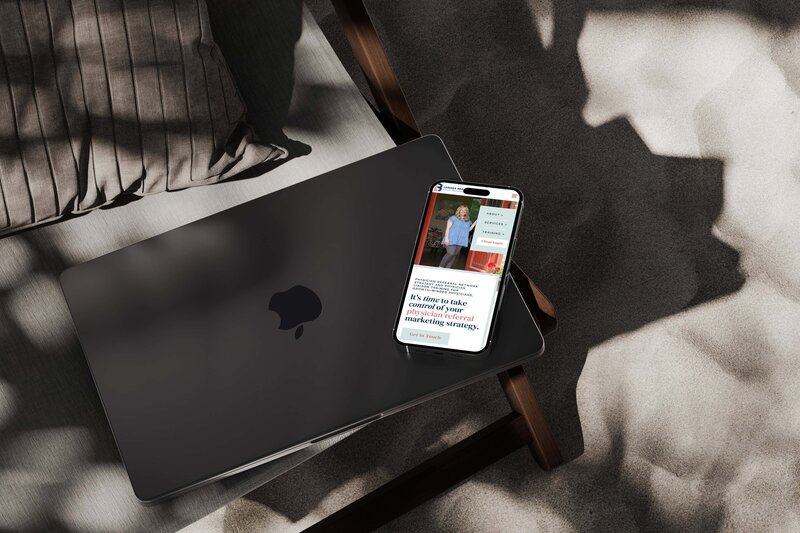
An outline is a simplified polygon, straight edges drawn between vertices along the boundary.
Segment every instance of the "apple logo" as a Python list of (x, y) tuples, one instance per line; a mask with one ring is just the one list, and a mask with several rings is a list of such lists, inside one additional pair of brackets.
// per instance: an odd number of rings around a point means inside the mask
[(301, 285), (296, 285), (287, 290), (275, 293), (271, 298), (269, 304), (269, 310), (274, 311), (280, 318), (279, 330), (289, 330), (295, 328), (295, 339), (299, 339), (303, 333), (303, 323), (313, 321), (321, 315), (322, 305), (320, 298), (310, 289)]

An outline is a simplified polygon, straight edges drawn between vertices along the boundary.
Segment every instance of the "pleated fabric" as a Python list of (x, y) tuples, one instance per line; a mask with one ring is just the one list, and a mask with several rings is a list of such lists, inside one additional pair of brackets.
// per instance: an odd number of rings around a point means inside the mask
[(142, 195), (217, 182), (260, 163), (285, 156), (283, 148), (255, 143), (251, 129), (244, 122), (246, 110), (222, 55), (213, 40), (204, 0), (0, 0), (0, 223), (0, 234), (102, 206), (127, 193)]

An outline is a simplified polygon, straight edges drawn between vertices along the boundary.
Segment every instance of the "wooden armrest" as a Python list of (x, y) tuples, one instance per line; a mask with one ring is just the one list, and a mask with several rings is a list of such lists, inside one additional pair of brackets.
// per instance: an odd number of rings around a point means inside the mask
[[(362, 0), (331, 0), (353, 53), (364, 74), (382, 117), (385, 127), (395, 141), (400, 144), (421, 137), (420, 130), (412, 113), (401, 87)], [(510, 269), (510, 273), (516, 282), (526, 304), (545, 335), (555, 330), (557, 323), (555, 308), (550, 301), (524, 272), (512, 260)]]
[(368, 83), (388, 131), (398, 144), (420, 137), (420, 130), (409, 107), (398, 80), (378, 37), (377, 33), (362, 0), (331, 0), (352, 51)]
[(539, 326), (543, 335), (548, 335), (557, 329), (557, 318), (555, 308), (549, 299), (535, 284), (527, 274), (512, 260), (509, 273), (516, 283), (526, 305)]

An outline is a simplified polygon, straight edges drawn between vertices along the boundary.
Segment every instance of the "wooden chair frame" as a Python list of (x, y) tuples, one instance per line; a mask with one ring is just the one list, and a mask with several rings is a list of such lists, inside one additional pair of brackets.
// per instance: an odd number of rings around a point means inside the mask
[[(561, 454), (529, 380), (522, 367), (518, 366), (497, 375), (511, 407), (512, 412), (455, 445), (440, 453), (312, 526), (305, 531), (371, 531), (387, 523), (468, 478), (475, 473), (523, 446), (529, 447), (537, 463), (547, 471), (563, 463)], [(380, 118), (395, 141), (399, 143), (418, 138), (420, 131), (362, 0), (331, 0), (353, 53), (364, 74), (377, 104)], [(513, 261), (509, 270), (543, 333), (548, 334), (556, 328), (556, 316), (554, 306)]]

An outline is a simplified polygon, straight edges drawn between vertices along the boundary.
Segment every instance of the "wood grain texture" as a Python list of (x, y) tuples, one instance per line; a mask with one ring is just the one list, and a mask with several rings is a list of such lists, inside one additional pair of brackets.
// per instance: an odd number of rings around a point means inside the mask
[(564, 462), (549, 425), (536, 397), (529, 379), (520, 365), (497, 375), (513, 410), (522, 416), (531, 435), (530, 448), (538, 464), (545, 470), (551, 470)]
[(367, 80), (379, 109), (389, 123), (389, 130), (397, 142), (404, 142), (420, 136), (420, 130), (404, 95), (398, 79), (393, 70), (364, 4), (361, 0), (331, 0), (342, 25), (344, 32), (352, 50)]

